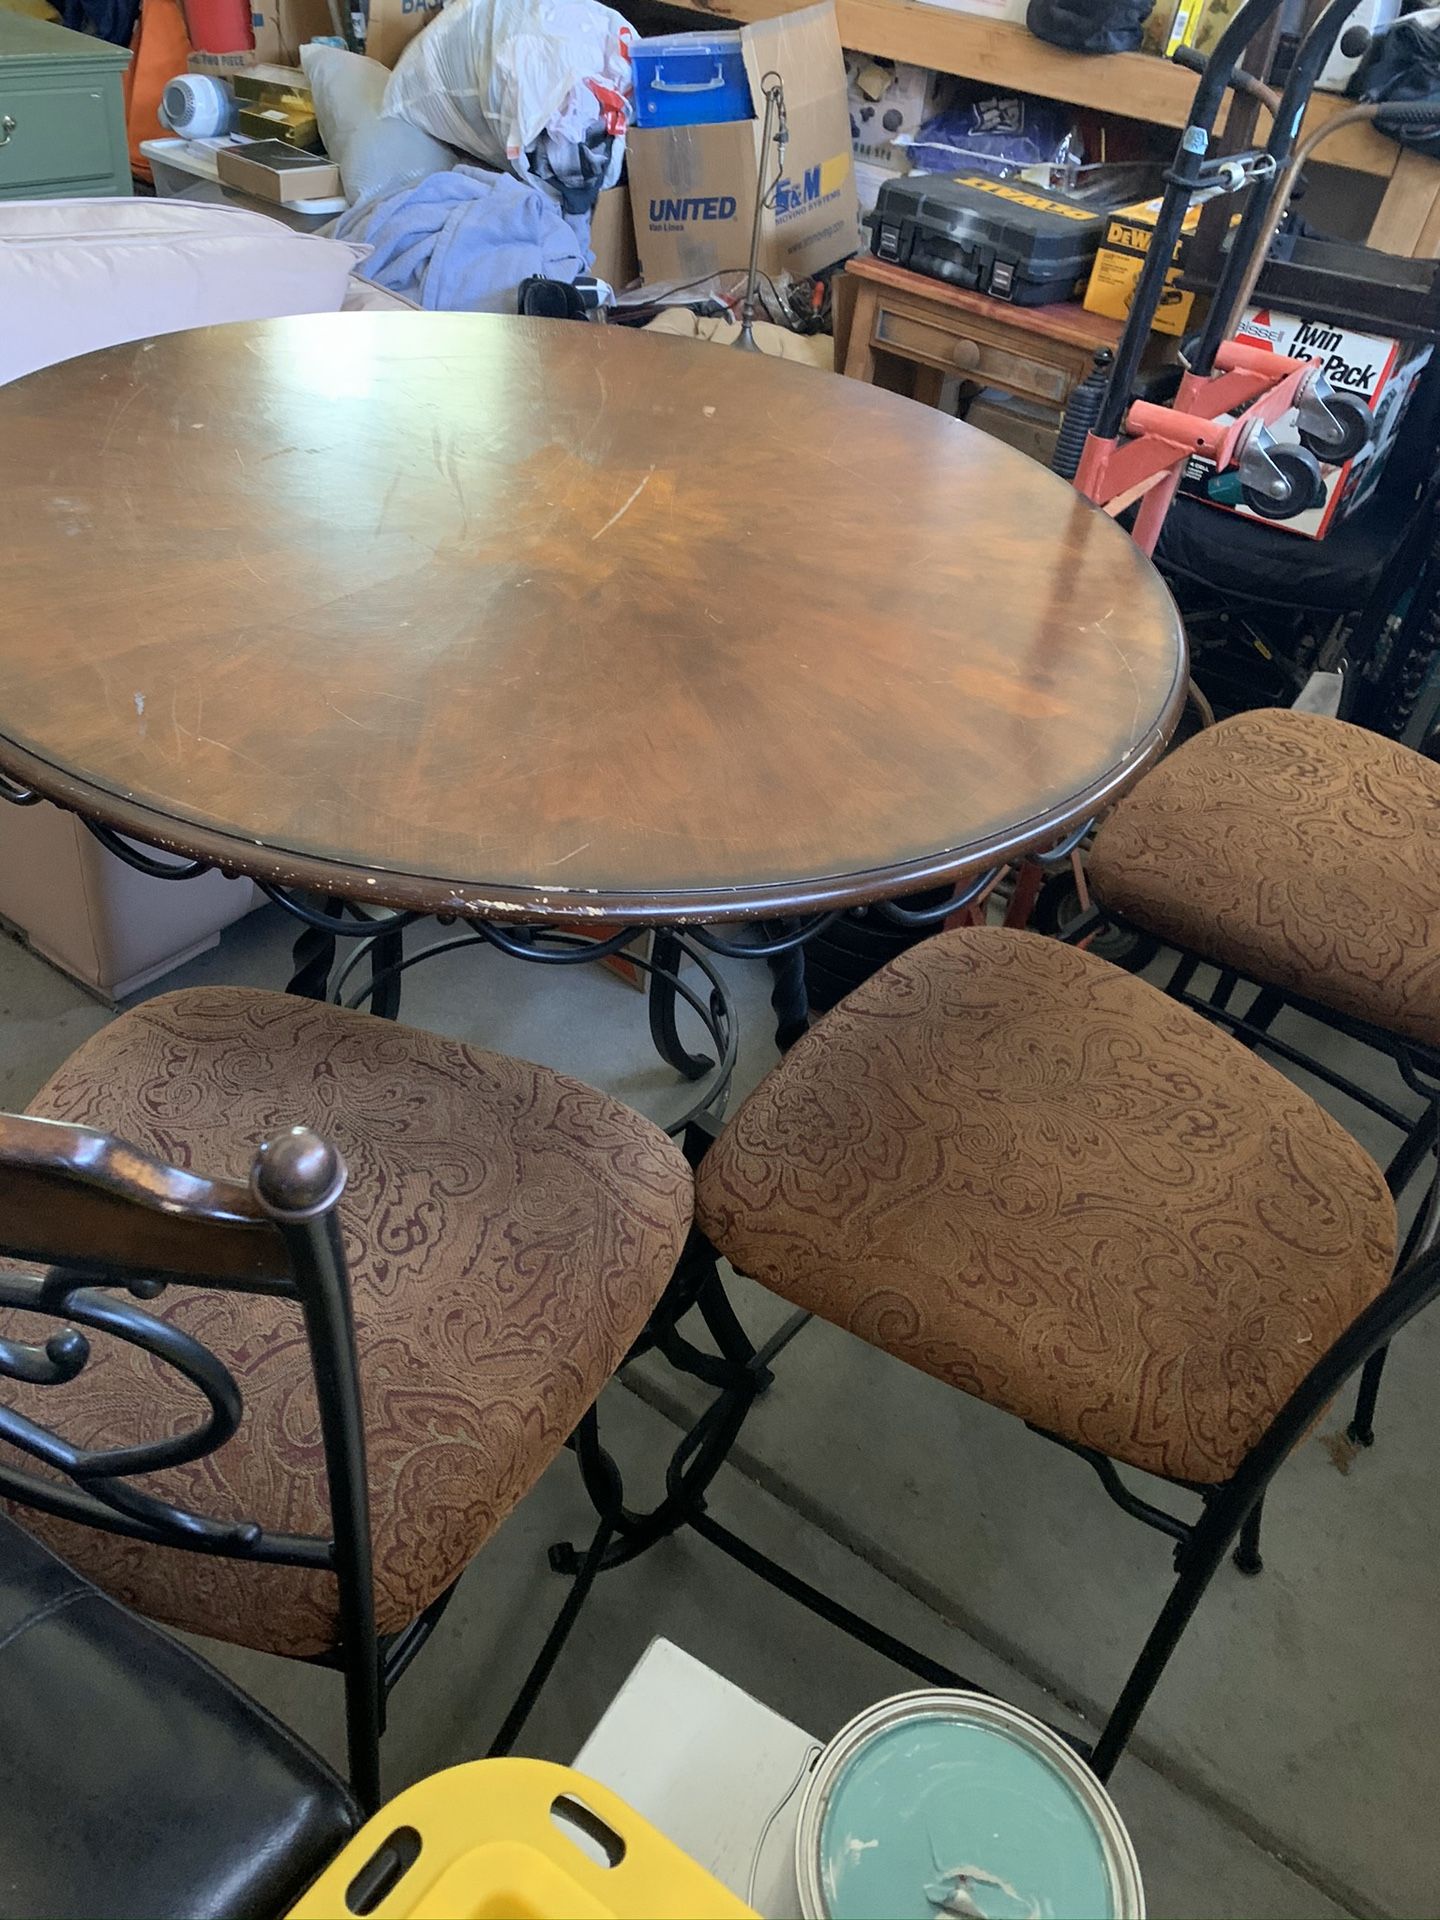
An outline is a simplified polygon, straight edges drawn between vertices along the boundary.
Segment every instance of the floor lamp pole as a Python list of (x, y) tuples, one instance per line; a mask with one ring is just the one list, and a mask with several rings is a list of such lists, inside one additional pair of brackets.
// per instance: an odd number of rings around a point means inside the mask
[(741, 332), (733, 346), (752, 353), (762, 351), (754, 338), (754, 324), (759, 312), (759, 250), (764, 210), (772, 192), (765, 184), (771, 140), (775, 141), (781, 167), (788, 142), (788, 125), (785, 113), (783, 86), (778, 74), (770, 71), (763, 78), (764, 111), (747, 277), (741, 311)]

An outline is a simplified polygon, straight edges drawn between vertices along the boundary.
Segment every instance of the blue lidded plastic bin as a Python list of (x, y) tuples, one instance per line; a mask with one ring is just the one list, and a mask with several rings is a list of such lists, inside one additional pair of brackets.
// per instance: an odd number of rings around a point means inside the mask
[(654, 128), (721, 123), (753, 118), (753, 106), (738, 33), (680, 33), (638, 39), (631, 44), (636, 125)]

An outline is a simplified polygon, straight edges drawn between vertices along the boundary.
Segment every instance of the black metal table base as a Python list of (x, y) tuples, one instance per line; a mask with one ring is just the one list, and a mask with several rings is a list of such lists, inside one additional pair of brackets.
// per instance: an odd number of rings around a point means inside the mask
[[(255, 881), (268, 898), (301, 923), (287, 992), (353, 1007), (367, 1006), (377, 1017), (398, 1018), (403, 976), (411, 967), (467, 944), (488, 943), (517, 958), (549, 964), (583, 963), (621, 954), (646, 975), (650, 1038), (663, 1061), (688, 1082), (711, 1081), (670, 1130), (680, 1132), (696, 1114), (722, 1112), (736, 1053), (735, 1005), (710, 957), (765, 959), (772, 968), (777, 1047), (785, 1052), (809, 1027), (803, 945), (850, 909), (838, 908), (805, 920), (782, 918), (747, 923), (734, 936), (718, 926), (630, 927), (598, 940), (561, 926), (515, 926), (469, 921), (463, 931), (406, 954), (405, 933), (427, 917), (407, 910), (380, 910), (336, 896), (312, 897), (266, 880)], [(112, 855), (149, 877), (182, 882), (212, 872), (211, 862), (153, 849), (80, 814), (81, 823)], [(961, 886), (947, 898), (918, 909), (887, 899), (858, 909), (910, 929), (935, 927), (988, 891), (1004, 868), (996, 868)], [(681, 1004), (695, 1014), (715, 1047), (715, 1056), (690, 1050), (678, 1030)], [(0, 800), (22, 807), (39, 804), (41, 795), (0, 776)], [(369, 983), (346, 996), (345, 989), (361, 962), (368, 963)], [(687, 961), (705, 977), (706, 991), (698, 992), (681, 977)], [(335, 973), (340, 941), (357, 943), (349, 959)], [(1057, 857), (1082, 837), (1088, 826), (1051, 853)], [(650, 951), (641, 955), (634, 943), (649, 931)], [(441, 928), (455, 924), (449, 916), (437, 915), (431, 923)]]
[[(701, 1114), (723, 1112), (738, 1048), (738, 1017), (731, 993), (704, 944), (690, 932), (655, 932), (648, 953), (639, 949), (633, 928), (599, 941), (572, 930), (552, 927), (515, 928), (474, 921), (442, 931), (442, 937), (406, 950), (406, 933), (414, 926), (441, 924), (410, 915), (390, 916), (381, 923), (332, 899), (319, 908), (266, 891), (303, 923), (293, 949), (294, 970), (286, 991), (397, 1019), (403, 978), (411, 969), (463, 949), (488, 946), (527, 962), (551, 966), (584, 965), (618, 954), (646, 977), (650, 1034), (662, 1059), (687, 1081), (703, 1083), (696, 1098), (667, 1129), (679, 1134)], [(678, 1014), (682, 1006), (695, 1017), (712, 1045), (714, 1055), (690, 1052), (679, 1035)], [(355, 943), (337, 969), (338, 943)]]
[[(797, 1310), (758, 1349), (750, 1344), (726, 1296), (714, 1256), (697, 1234), (692, 1246), (697, 1259), (706, 1258), (707, 1269), (692, 1292), (686, 1293), (683, 1261), (673, 1299), (669, 1288), (631, 1359), (652, 1346), (658, 1348), (673, 1367), (718, 1388), (717, 1396), (678, 1442), (667, 1469), (664, 1496), (649, 1512), (637, 1513), (621, 1503), (611, 1515), (613, 1533), (594, 1571), (610, 1571), (640, 1556), (661, 1539), (693, 1523), (705, 1509), (705, 1495), (720, 1467), (724, 1464), (756, 1399), (772, 1383), (771, 1363), (803, 1329), (812, 1316)], [(716, 1354), (706, 1354), (691, 1343), (669, 1340), (665, 1328), (695, 1306), (716, 1343)], [(567, 1542), (551, 1548), (550, 1563), (556, 1573), (578, 1575), (587, 1557)], [(576, 1436), (576, 1449), (584, 1465), (583, 1453), (599, 1436)]]

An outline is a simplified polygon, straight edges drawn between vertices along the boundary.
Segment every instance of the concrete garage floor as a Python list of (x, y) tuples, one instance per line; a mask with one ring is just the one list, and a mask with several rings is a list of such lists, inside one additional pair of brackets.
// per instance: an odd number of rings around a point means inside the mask
[[(1227, 1568), (1212, 1588), (1112, 1784), (1140, 1853), (1153, 1915), (1263, 1920), (1338, 1914), (1433, 1915), (1440, 1911), (1440, 1795), (1437, 1476), (1440, 1434), (1428, 1413), (1440, 1364), (1440, 1322), (1432, 1316), (1402, 1336), (1387, 1374), (1376, 1449), (1353, 1459), (1340, 1406), (1279, 1477), (1267, 1506), (1264, 1574), (1249, 1581)], [(1006, 1418), (815, 1323), (788, 1350), (712, 1500), (719, 1517), (801, 1573), (1005, 1697), (1054, 1719), (1095, 1718), (1114, 1695), (1169, 1582), (1168, 1544), (1113, 1509), (1088, 1469)], [(652, 1636), (663, 1633), (814, 1733), (828, 1735), (862, 1705), (912, 1684), (904, 1674), (808, 1615), (690, 1535), (601, 1581), (523, 1740), (523, 1750), (570, 1759)], [(588, 1513), (570, 1460), (563, 1456), (475, 1564), (437, 1635), (396, 1691), (386, 1749), (388, 1787), (483, 1751), (564, 1593), (544, 1561), (548, 1542), (585, 1535)], [(648, 1048), (642, 999), (598, 968), (545, 972), (480, 951), (408, 975), (407, 1019), (579, 1073), (665, 1120), (685, 1099)], [(107, 1012), (17, 944), (0, 938), (0, 1104), (17, 1107)], [(609, 1389), (600, 1404), (605, 1436), (642, 1503), (699, 1392), (650, 1359)], [(239, 1650), (205, 1647), (214, 1659), (334, 1758), (343, 1750), (336, 1677)], [(161, 984), (285, 983), (292, 926), (270, 908), (229, 931), (221, 946)], [(744, 1013), (741, 1091), (771, 1062), (765, 969), (731, 968)], [(768, 1331), (784, 1309), (747, 1282), (733, 1296), (752, 1333)], [(1350, 1105), (1326, 1097), (1377, 1153), (1387, 1148)]]

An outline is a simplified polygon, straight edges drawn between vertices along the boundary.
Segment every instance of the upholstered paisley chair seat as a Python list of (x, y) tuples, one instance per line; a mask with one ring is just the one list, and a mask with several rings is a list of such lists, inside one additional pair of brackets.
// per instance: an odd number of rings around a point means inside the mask
[(1286, 710), (1244, 713), (1201, 732), (1147, 774), (1101, 826), (1086, 864), (1097, 904), (1213, 962), (1408, 1039), (1440, 1048), (1440, 767), (1395, 742), (1341, 722)]
[(927, 939), (856, 990), (797, 1044), (737, 1111), (699, 1170), (697, 1219), (734, 1268), (877, 1347), (1066, 1440), (1177, 1481), (1211, 1485), (1229, 1478), (1309, 1369), (1391, 1277), (1395, 1213), (1378, 1169), (1328, 1114), (1251, 1052), (1152, 988), (1085, 952), (1031, 935), (984, 927)]

